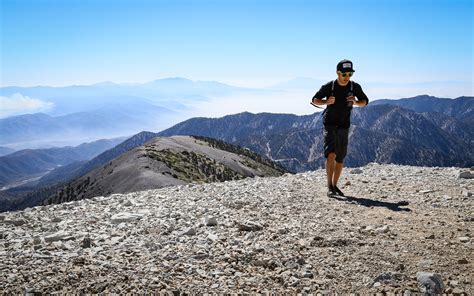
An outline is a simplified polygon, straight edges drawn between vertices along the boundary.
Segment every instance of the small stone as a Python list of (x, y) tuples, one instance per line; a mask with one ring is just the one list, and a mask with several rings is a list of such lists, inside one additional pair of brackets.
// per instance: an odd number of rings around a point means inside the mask
[(361, 169), (357, 168), (352, 170), (349, 172), (352, 174), (362, 174), (363, 172)]
[(434, 234), (430, 234), (432, 235), (425, 237), (425, 239), (435, 239), (435, 235)]
[(440, 294), (443, 292), (444, 286), (440, 275), (435, 273), (421, 272), (417, 272), (416, 276), (417, 278), (418, 286), (421, 292), (423, 293), (436, 294)]
[(206, 226), (217, 226), (217, 219), (214, 217), (206, 217), (204, 222)]
[(130, 207), (128, 206), (133, 206), (133, 204), (130, 200), (126, 200), (123, 204), (125, 206)]
[(208, 234), (207, 239), (211, 240), (212, 241), (216, 241), (218, 240), (218, 236), (215, 234)]
[(466, 197), (471, 197), (472, 195), (472, 193), (466, 189), (463, 189), (462, 191), (462, 195)]
[(10, 284), (16, 281), (17, 280), (17, 276), (15, 274), (11, 274), (9, 275), (8, 276), (7, 280)]
[(21, 226), (25, 224), (26, 222), (25, 220), (21, 219), (17, 220), (4, 220), (2, 221), (0, 220), (3, 224), (10, 224), (16, 226)]
[(460, 237), (457, 239), (463, 243), (469, 242), (470, 241), (470, 237)]
[(90, 248), (91, 246), (91, 239), (89, 237), (85, 237), (82, 241), (81, 243), (81, 247), (84, 248)]
[(25, 288), (25, 290), (24, 295), (27, 296), (41, 295), (43, 294), (40, 290), (33, 288)]
[(59, 231), (55, 233), (44, 237), (44, 241), (46, 242), (65, 241), (70, 240), (74, 240), (75, 238), (68, 233), (67, 233), (63, 231)]
[(453, 294), (458, 295), (460, 295), (465, 294), (464, 290), (463, 290), (459, 288), (454, 288), (453, 290)]
[(127, 222), (139, 220), (143, 218), (144, 214), (134, 213), (122, 212), (124, 213), (119, 213), (112, 216), (111, 218), (111, 222), (115, 224), (118, 224), (123, 222)]
[(471, 179), (474, 178), (474, 174), (469, 171), (463, 171), (465, 172), (461, 172), (459, 176), (459, 178), (467, 179)]
[(390, 229), (388, 225), (384, 225), (376, 230), (378, 231), (376, 232), (381, 233), (387, 233), (391, 230)]
[(372, 287), (375, 288), (377, 288), (381, 286), (382, 284), (379, 282), (375, 282)]
[(184, 235), (192, 236), (196, 234), (196, 230), (192, 227), (189, 228), (181, 234)]
[(242, 222), (238, 223), (238, 226), (239, 230), (246, 231), (258, 231), (263, 229), (263, 226), (256, 222), (250, 221), (244, 221), (246, 222)]
[(465, 258), (458, 260), (458, 264), (467, 264), (470, 262), (466, 259)]

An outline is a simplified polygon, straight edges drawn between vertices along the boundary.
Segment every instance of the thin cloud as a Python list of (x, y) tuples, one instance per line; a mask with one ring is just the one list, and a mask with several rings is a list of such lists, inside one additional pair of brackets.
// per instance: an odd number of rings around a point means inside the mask
[(16, 93), (8, 97), (6, 96), (0, 96), (0, 118), (29, 113), (44, 112), (50, 110), (55, 105), (50, 102), (46, 102), (41, 100), (28, 97), (23, 95), (19, 93)]

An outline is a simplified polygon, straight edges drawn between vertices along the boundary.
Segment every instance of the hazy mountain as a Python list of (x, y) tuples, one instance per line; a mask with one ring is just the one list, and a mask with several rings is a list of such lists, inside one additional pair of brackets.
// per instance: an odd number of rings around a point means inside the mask
[[(71, 182), (64, 186), (48, 199), (48, 203), (54, 203), (93, 197), (94, 196), (130, 192), (193, 182), (207, 182), (233, 180), (256, 176), (280, 176), (286, 171), (272, 162), (261, 157), (247, 150), (212, 139), (177, 136), (169, 138), (158, 137), (149, 141), (145, 144), (124, 153), (106, 164)], [(31, 205), (32, 200), (28, 200), (18, 206)]]
[(417, 96), (417, 97), (394, 100), (383, 99), (371, 102), (371, 105), (379, 105), (384, 104), (395, 105), (418, 112), (435, 112), (442, 113), (459, 120), (465, 121), (469, 123), (474, 123), (474, 97), (460, 97), (455, 99), (443, 98), (439, 98), (427, 95)]
[(116, 138), (118, 139), (101, 140), (90, 143), (84, 143), (75, 147), (52, 148), (46, 149), (27, 149), (18, 151), (0, 158), (0, 189), (4, 190), (9, 187), (24, 183), (33, 178), (37, 179), (58, 166), (63, 166), (76, 161), (83, 160), (88, 160), (123, 141), (123, 138)]
[[(446, 126), (446, 115), (434, 112), (421, 114), (398, 106), (372, 104), (367, 107), (353, 110), (349, 150), (345, 165), (350, 166), (358, 166), (373, 162), (429, 166), (470, 166), (474, 164), (474, 155), (470, 147), (474, 127), (452, 118), (451, 121), (466, 130), (452, 134)], [(263, 113), (257, 114), (241, 113), (220, 118), (195, 118), (185, 121), (159, 133), (163, 136), (180, 135), (201, 135), (221, 139), (227, 142), (247, 147), (280, 163), (287, 169), (297, 171), (311, 170), (322, 166), (324, 162), (323, 154), (321, 113), (305, 116), (298, 116), (287, 114), (277, 114)], [(462, 99), (456, 102), (464, 103)]]
[(84, 138), (94, 139), (115, 136), (123, 136), (129, 134), (134, 134), (143, 129), (152, 128), (160, 129), (169, 119), (173, 112), (165, 108), (160, 107), (144, 103), (136, 102), (129, 104), (122, 104), (118, 103), (108, 106), (104, 106), (93, 111), (74, 113), (62, 116), (53, 117), (42, 113), (23, 115), (0, 119), (0, 144), (7, 145), (11, 147), (38, 146), (48, 146), (50, 141), (62, 141), (66, 143), (70, 142), (74, 143), (80, 141)]
[(0, 156), (4, 156), (12, 153), (16, 151), (15, 150), (7, 147), (4, 147), (0, 146)]
[(124, 104), (139, 103), (157, 104), (171, 109), (175, 108), (186, 107), (180, 104), (189, 100), (208, 100), (208, 96), (218, 96), (249, 91), (250, 89), (232, 86), (213, 81), (193, 81), (188, 79), (176, 77), (172, 78), (159, 79), (145, 83), (127, 84), (117, 84), (110, 82), (104, 82), (91, 85), (77, 85), (61, 87), (40, 86), (32, 87), (17, 87), (13, 86), (0, 88), (0, 96), (4, 96), (8, 97), (17, 94), (53, 104), (53, 108), (47, 114), (57, 116), (71, 113), (92, 111), (105, 105), (112, 105), (117, 103)]

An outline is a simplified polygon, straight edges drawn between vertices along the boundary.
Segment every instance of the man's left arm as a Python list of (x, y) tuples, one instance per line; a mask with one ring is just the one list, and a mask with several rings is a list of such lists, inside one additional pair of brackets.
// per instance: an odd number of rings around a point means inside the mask
[(357, 100), (354, 101), (354, 105), (361, 107), (365, 106), (369, 103), (369, 99), (365, 93), (363, 92), (362, 88), (359, 84), (355, 84), (354, 87), (354, 94), (356, 98), (357, 96)]

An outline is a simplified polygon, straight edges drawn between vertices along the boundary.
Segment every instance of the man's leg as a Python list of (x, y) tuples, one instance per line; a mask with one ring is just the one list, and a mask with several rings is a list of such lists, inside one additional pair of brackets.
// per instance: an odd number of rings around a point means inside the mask
[(333, 180), (335, 171), (335, 167), (336, 161), (335, 162), (336, 154), (332, 152), (330, 153), (329, 153), (327, 158), (326, 160), (326, 164), (327, 182), (328, 188), (332, 188), (331, 187), (336, 184), (332, 182), (334, 181)]
[(342, 128), (337, 130), (336, 154), (334, 174), (332, 181), (334, 191), (340, 196), (344, 196), (344, 194), (337, 186), (338, 181), (342, 172), (343, 166), (343, 161), (347, 153), (348, 137), (349, 129), (342, 129)]
[(332, 184), (333, 186), (337, 186), (338, 181), (342, 171), (343, 167), (343, 162), (340, 163), (335, 161), (335, 165), (334, 172), (332, 179)]

